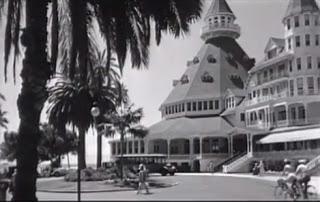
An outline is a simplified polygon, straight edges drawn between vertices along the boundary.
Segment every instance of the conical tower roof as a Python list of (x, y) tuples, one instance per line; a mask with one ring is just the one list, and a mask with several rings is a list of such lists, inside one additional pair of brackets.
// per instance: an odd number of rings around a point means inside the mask
[(289, 3), (288, 7), (286, 11), (285, 18), (290, 16), (302, 13), (307, 11), (314, 12), (319, 12), (319, 8), (315, 0), (290, 0)]
[(209, 9), (205, 18), (208, 18), (209, 16), (216, 15), (223, 13), (228, 13), (233, 14), (233, 13), (229, 6), (225, 0), (215, 0), (214, 3), (212, 3)]

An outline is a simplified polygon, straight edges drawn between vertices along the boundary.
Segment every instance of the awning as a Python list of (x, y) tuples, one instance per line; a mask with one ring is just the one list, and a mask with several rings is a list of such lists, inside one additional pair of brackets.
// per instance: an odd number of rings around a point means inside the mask
[(263, 138), (259, 141), (259, 143), (264, 144), (276, 143), (291, 142), (302, 141), (311, 140), (320, 139), (320, 128), (312, 128), (314, 129), (309, 129), (299, 130), (284, 132), (274, 133), (267, 136)]
[(161, 121), (153, 125), (149, 129), (149, 133), (145, 138), (152, 139), (164, 139), (187, 138), (199, 136), (210, 136), (223, 137), (228, 136), (228, 131), (232, 130), (232, 126), (226, 122), (223, 118), (219, 117), (192, 118), (179, 117), (181, 118), (170, 119)]

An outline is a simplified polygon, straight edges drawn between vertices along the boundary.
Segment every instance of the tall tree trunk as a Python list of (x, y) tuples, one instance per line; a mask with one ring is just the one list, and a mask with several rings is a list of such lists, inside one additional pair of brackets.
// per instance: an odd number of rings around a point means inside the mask
[(68, 169), (70, 169), (70, 165), (69, 152), (67, 153), (67, 157)]
[(122, 181), (123, 179), (123, 157), (124, 141), (124, 135), (122, 130), (121, 132), (120, 136), (121, 134), (120, 142), (121, 146), (120, 151), (120, 177)]
[(101, 135), (97, 133), (97, 168), (100, 168), (102, 163), (102, 135)]
[(78, 157), (79, 161), (78, 163), (80, 168), (81, 169), (85, 169), (86, 167), (86, 158), (85, 160), (86, 155), (84, 154), (86, 154), (85, 149), (85, 130), (83, 129), (79, 129), (79, 153), (78, 151), (79, 159)]
[(47, 61), (46, 42), (47, 44), (47, 1), (27, 0), (26, 3), (26, 28), (21, 37), (21, 43), (26, 47), (25, 56), (23, 63), (23, 68), (21, 72), (22, 84), (22, 88), (17, 102), (19, 113), (20, 121), (18, 142), (17, 151), (17, 174), (15, 178), (16, 186), (14, 191), (12, 200), (37, 201), (36, 194), (36, 186), (38, 157), (37, 148), (40, 136), (39, 124), (41, 112), (47, 97), (46, 83), (50, 77), (50, 65)]

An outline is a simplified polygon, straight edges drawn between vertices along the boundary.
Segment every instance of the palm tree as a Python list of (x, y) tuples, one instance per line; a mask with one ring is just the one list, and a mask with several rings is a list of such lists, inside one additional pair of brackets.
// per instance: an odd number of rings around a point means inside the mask
[[(0, 103), (0, 127), (7, 129), (8, 120), (7, 120), (6, 116), (7, 112), (2, 110), (2, 107)], [(0, 93), (0, 100), (1, 100), (5, 101), (5, 97)]]
[(124, 142), (124, 138), (129, 134), (133, 135), (134, 137), (138, 137), (142, 138), (146, 136), (148, 134), (148, 130), (143, 126), (139, 124), (143, 116), (143, 112), (142, 108), (134, 109), (133, 110), (134, 105), (132, 103), (131, 105), (127, 104), (123, 104), (122, 106), (118, 108), (118, 110), (108, 116), (107, 117), (109, 121), (113, 124), (114, 131), (120, 135), (120, 145), (121, 143), (120, 152), (120, 176), (122, 180), (123, 178), (123, 158)]
[[(85, 94), (85, 83), (88, 72), (88, 62), (90, 50), (90, 29), (94, 29), (93, 19), (97, 19), (99, 30), (103, 35), (108, 51), (108, 57), (111, 58), (111, 53), (115, 53), (122, 69), (124, 65), (129, 48), (130, 50), (132, 66), (137, 68), (148, 64), (148, 57), (151, 34), (151, 19), (154, 23), (155, 37), (158, 45), (160, 42), (162, 33), (168, 31), (176, 37), (189, 31), (189, 25), (200, 17), (202, 3), (201, 0), (166, 0), (156, 1), (142, 0), (138, 1), (126, 0), (71, 0), (67, 1), (49, 0), (5, 0), (0, 0), (0, 8), (7, 6), (6, 18), (7, 22), (5, 34), (5, 80), (7, 76), (7, 66), (10, 53), (13, 53), (14, 81), (16, 61), (20, 53), (19, 48), (19, 41), (26, 47), (21, 74), (22, 84), (21, 92), (18, 99), (18, 107), (20, 120), (17, 159), (16, 189), (13, 195), (13, 200), (29, 200), (36, 201), (36, 180), (37, 174), (36, 170), (38, 161), (37, 152), (37, 147), (39, 140), (39, 124), (41, 112), (47, 97), (46, 84), (56, 70), (57, 56), (61, 57), (63, 67), (72, 81), (79, 72), (82, 85), (81, 94)], [(25, 18), (25, 27), (20, 38), (20, 23), (23, 15)], [(47, 19), (48, 11), (52, 11), (52, 23)], [(49, 62), (47, 50), (51, 50), (51, 55)], [(47, 33), (47, 26), (50, 26), (50, 34)], [(48, 42), (50, 36), (51, 48)], [(79, 63), (79, 70), (75, 69)], [(68, 12), (63, 12), (66, 7)]]

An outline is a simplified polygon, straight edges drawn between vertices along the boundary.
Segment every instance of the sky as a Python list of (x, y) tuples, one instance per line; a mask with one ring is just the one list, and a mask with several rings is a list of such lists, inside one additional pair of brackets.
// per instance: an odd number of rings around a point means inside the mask
[[(138, 107), (143, 107), (144, 113), (142, 124), (148, 127), (156, 123), (161, 120), (161, 114), (158, 110), (161, 104), (169, 94), (172, 89), (172, 80), (179, 79), (186, 69), (187, 60), (192, 60), (204, 43), (200, 37), (200, 33), (201, 27), (205, 25), (202, 19), (191, 25), (191, 33), (178, 39), (166, 34), (162, 39), (160, 46), (156, 46), (154, 39), (150, 48), (150, 62), (148, 68), (143, 68), (139, 70), (132, 69), (128, 59), (124, 70), (123, 81), (128, 88), (131, 101)], [(227, 2), (237, 18), (236, 22), (241, 28), (241, 36), (237, 41), (250, 57), (260, 61), (264, 55), (263, 51), (270, 37), (284, 38), (284, 27), (282, 22), (289, 0), (227, 0)], [(8, 111), (9, 126), (9, 130), (17, 130), (19, 123), (16, 101), (21, 87), (21, 81), (18, 77), (18, 83), (14, 85), (12, 79), (12, 74), (9, 70), (9, 81), (5, 84), (3, 74), (3, 60), (0, 60), (0, 92), (6, 96), (6, 102), (2, 103), (5, 110)], [(94, 132), (90, 130), (87, 136), (87, 145), (90, 145), (87, 150), (87, 156), (91, 157), (90, 163), (95, 161), (96, 141)], [(4, 27), (2, 22), (0, 34), (0, 57), (3, 58), (3, 33)], [(204, 17), (212, 1), (213, 0), (204, 0), (204, 4), (202, 16)], [(109, 150), (108, 144), (104, 140), (104, 153)], [(42, 118), (45, 122), (45, 113)], [(103, 160), (107, 160), (106, 155)], [(0, 143), (2, 138), (0, 135)], [(1, 136), (3, 131), (0, 131)]]

